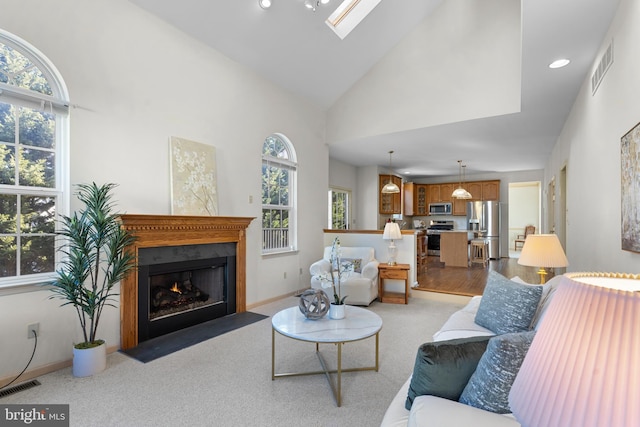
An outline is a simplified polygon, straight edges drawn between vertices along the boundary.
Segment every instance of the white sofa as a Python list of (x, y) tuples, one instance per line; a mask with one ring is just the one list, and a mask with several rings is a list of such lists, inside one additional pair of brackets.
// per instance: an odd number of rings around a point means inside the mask
[[(352, 305), (362, 305), (367, 306), (378, 297), (378, 262), (375, 258), (374, 248), (370, 247), (347, 247), (343, 246), (341, 249), (341, 258), (343, 261), (348, 260), (353, 260), (355, 266), (354, 271), (342, 275), (341, 296), (347, 296), (345, 303)], [(332, 246), (329, 246), (324, 249), (323, 259), (313, 263), (310, 267), (311, 281), (311, 287), (315, 289), (323, 289), (329, 296), (332, 300), (332, 294), (330, 289), (324, 289), (321, 281), (315, 276), (330, 272), (330, 263)]]
[[(443, 398), (429, 395), (419, 396), (414, 399), (410, 411), (405, 408), (408, 393), (411, 381), (410, 376), (398, 392), (389, 406), (380, 427), (416, 427), (420, 426), (443, 427), (459, 427), (463, 426), (484, 427), (515, 427), (520, 425), (511, 414), (498, 414)], [(466, 306), (453, 314), (433, 336), (433, 341), (444, 341), (459, 338), (465, 338), (477, 336), (495, 336), (493, 332), (475, 323), (475, 317), (481, 301), (481, 295), (472, 298)], [(543, 288), (542, 296), (532, 325), (535, 329), (540, 322), (549, 303), (561, 276), (556, 276), (547, 283)], [(524, 284), (518, 277), (510, 279)]]

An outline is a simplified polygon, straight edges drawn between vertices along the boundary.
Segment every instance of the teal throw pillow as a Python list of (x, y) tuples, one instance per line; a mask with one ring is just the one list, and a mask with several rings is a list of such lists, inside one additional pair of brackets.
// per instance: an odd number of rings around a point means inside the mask
[(420, 346), (417, 352), (412, 376), (405, 405), (406, 409), (410, 410), (415, 398), (421, 395), (432, 395), (457, 401), (464, 388), (474, 371), (486, 348), (490, 337), (479, 337), (463, 338), (437, 342), (426, 343)]
[(487, 348), (476, 369), (458, 400), (462, 403), (489, 411), (502, 414), (511, 412), (508, 401), (509, 392), (534, 337), (536, 331), (526, 331), (528, 332), (513, 333), (496, 336), (490, 339)]
[(533, 318), (536, 314), (542, 293), (542, 286), (518, 283), (510, 280), (494, 271), (490, 270), (482, 297), (475, 318), (475, 323), (490, 330), (498, 335), (507, 333), (529, 331)]

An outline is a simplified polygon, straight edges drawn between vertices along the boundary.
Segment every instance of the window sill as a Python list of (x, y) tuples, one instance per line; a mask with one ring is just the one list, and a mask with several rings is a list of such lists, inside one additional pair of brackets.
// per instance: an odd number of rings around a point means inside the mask
[(264, 252), (261, 254), (263, 258), (268, 258), (273, 257), (290, 255), (294, 255), (298, 254), (298, 249), (293, 249), (295, 250), (283, 250), (267, 252)]

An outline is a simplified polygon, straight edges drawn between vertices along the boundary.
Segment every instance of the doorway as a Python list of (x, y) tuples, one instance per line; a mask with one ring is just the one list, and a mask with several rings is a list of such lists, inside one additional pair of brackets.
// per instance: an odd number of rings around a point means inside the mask
[(528, 224), (535, 226), (536, 233), (541, 233), (541, 217), (542, 205), (541, 200), (542, 194), (540, 181), (533, 181), (529, 182), (517, 182), (509, 183), (509, 223), (508, 227), (509, 233), (509, 258), (519, 258), (521, 246), (515, 250), (515, 239), (520, 235), (524, 235), (525, 228)]

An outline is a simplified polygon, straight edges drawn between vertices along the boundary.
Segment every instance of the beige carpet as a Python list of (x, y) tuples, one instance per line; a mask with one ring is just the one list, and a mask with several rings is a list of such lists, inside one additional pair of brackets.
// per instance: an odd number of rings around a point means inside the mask
[[(383, 328), (380, 334), (380, 371), (343, 373), (342, 390), (343, 397), (342, 408), (336, 406), (326, 379), (323, 375), (271, 379), (271, 322), (268, 318), (145, 364), (120, 353), (109, 354), (107, 370), (91, 378), (73, 378), (70, 367), (38, 378), (42, 385), (1, 399), (0, 403), (70, 404), (70, 426), (77, 426), (297, 426), (378, 426), (389, 403), (411, 373), (417, 347), (431, 336), (460, 305), (452, 303), (412, 297), (408, 305), (373, 303), (369, 308), (383, 318)], [(295, 341), (276, 334), (277, 372), (321, 369), (312, 344)], [(375, 338), (344, 345), (342, 367), (369, 366), (373, 364)], [(297, 298), (291, 297), (252, 309), (252, 311), (270, 316), (280, 310), (297, 304)], [(322, 345), (321, 350), (330, 367), (335, 367), (335, 345)]]

